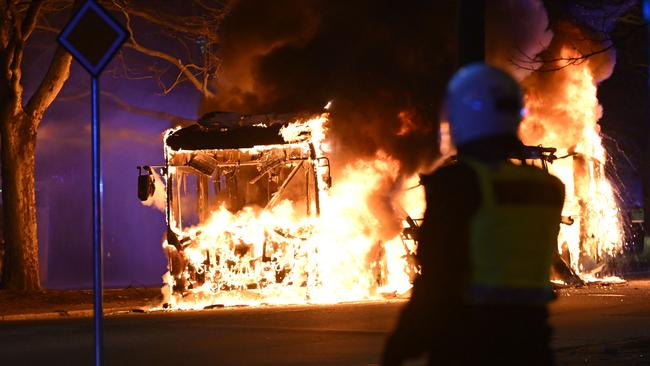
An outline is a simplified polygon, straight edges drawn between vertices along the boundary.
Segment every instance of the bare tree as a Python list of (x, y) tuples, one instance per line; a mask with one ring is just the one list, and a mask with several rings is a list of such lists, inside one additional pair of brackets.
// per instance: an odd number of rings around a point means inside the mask
[[(36, 291), (40, 289), (35, 188), (35, 159), (37, 131), (44, 114), (59, 94), (69, 77), (72, 58), (63, 48), (57, 47), (46, 71), (35, 91), (29, 96), (25, 96), (22, 77), (25, 70), (23, 59), (35, 30), (59, 33), (62, 24), (52, 25), (68, 18), (74, 8), (80, 4), (81, 0), (1, 0), (0, 5), (0, 128), (2, 188), (5, 250), (2, 283), (5, 288), (23, 291)], [(124, 53), (120, 56), (122, 76), (131, 77), (134, 72), (144, 73), (160, 85), (162, 93), (167, 93), (181, 83), (188, 82), (207, 97), (212, 95), (209, 81), (217, 72), (219, 63), (211, 51), (218, 42), (217, 28), (229, 9), (226, 1), (195, 0), (185, 3), (180, 14), (166, 15), (157, 2), (120, 0), (107, 0), (100, 3), (122, 18), (132, 37), (124, 46), (149, 60), (144, 70), (136, 70), (127, 62)], [(147, 45), (135, 34), (136, 23), (157, 29), (169, 38), (176, 40), (176, 49), (159, 49), (157, 44)], [(193, 50), (198, 43), (201, 47), (200, 53)]]
[[(564, 41), (573, 52), (571, 56), (562, 56), (551, 50), (547, 50), (536, 55), (530, 55), (519, 49), (518, 56), (510, 59), (511, 64), (518, 68), (531, 71), (544, 72), (554, 72), (573, 65), (579, 65), (591, 58), (616, 48), (616, 45), (640, 32), (645, 31), (647, 24), (641, 16), (640, 5), (634, 0), (601, 0), (597, 1), (585, 0), (572, 0), (568, 1), (552, 0), (543, 0), (549, 16), (550, 23), (548, 27), (558, 34), (563, 34), (562, 23), (569, 21), (585, 31), (576, 39), (566, 35)], [(619, 29), (614, 29), (618, 23)]]

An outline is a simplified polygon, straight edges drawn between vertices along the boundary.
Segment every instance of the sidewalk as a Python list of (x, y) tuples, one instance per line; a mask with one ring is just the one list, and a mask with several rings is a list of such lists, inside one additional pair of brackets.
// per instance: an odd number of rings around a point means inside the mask
[[(0, 290), (0, 321), (52, 319), (66, 317), (91, 317), (93, 313), (93, 295), (92, 290), (44, 290), (38, 293), (30, 294)], [(161, 287), (143, 288), (136, 288), (130, 287), (123, 289), (110, 289), (104, 290), (104, 315), (110, 315), (146, 312), (151, 308), (160, 306), (162, 301)], [(574, 294), (587, 294), (594, 291), (606, 291), (616, 289), (616, 291), (632, 291), (628, 288), (636, 287), (641, 283), (643, 288), (650, 289), (650, 272), (630, 272), (623, 277), (636, 285), (601, 285), (595, 284), (580, 288), (568, 287), (557, 291), (559, 296), (570, 296)]]
[[(93, 316), (93, 294), (91, 290), (44, 290), (38, 293), (32, 294), (0, 290), (0, 321), (40, 319), (49, 319), (74, 316), (79, 317)], [(104, 290), (104, 298), (103, 305), (105, 314), (110, 314), (134, 312), (142, 312), (151, 307), (158, 306), (163, 299), (159, 287), (154, 288), (132, 288)]]

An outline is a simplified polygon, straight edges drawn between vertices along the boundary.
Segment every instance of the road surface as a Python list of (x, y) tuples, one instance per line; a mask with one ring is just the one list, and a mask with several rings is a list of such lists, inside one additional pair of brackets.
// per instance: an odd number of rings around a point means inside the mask
[[(384, 339), (394, 324), (404, 301), (394, 301), (320, 306), (296, 306), (218, 309), (199, 312), (172, 312), (124, 315), (108, 317), (105, 322), (105, 365), (377, 365)], [(552, 306), (552, 321), (556, 330), (553, 342), (558, 365), (650, 365), (650, 281), (631, 281), (628, 285), (562, 290), (559, 298)], [(0, 365), (93, 365), (92, 323), (87, 317), (38, 321), (0, 322)]]

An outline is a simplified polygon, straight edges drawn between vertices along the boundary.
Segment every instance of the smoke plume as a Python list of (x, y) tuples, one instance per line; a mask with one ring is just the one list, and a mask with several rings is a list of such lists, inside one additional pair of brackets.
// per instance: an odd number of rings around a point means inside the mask
[[(500, 0), (500, 1), (486, 1), (486, 61), (491, 64), (507, 71), (520, 81), (542, 64), (534, 62), (528, 62), (549, 46), (554, 34), (549, 28), (549, 22), (547, 13), (541, 0)], [(517, 63), (523, 61), (527, 67), (520, 67)]]
[[(402, 184), (403, 177), (421, 171), (430, 165), (438, 154), (437, 138), (439, 109), (447, 80), (457, 66), (456, 57), (457, 1), (415, 1), (398, 3), (386, 1), (362, 0), (351, 2), (319, 0), (238, 0), (221, 26), (219, 54), (223, 62), (216, 82), (217, 98), (202, 101), (201, 112), (219, 110), (253, 114), (275, 112), (318, 111), (332, 99), (330, 130), (334, 149), (332, 160), (334, 178), (354, 161), (382, 156), (398, 161), (400, 171), (394, 175), (388, 174), (369, 205), (385, 227), (395, 226), (388, 221), (397, 217), (388, 202)], [(594, 21), (574, 22), (564, 27), (560, 15), (584, 20), (588, 10), (573, 5), (558, 9), (563, 2), (543, 2), (539, 0), (486, 1), (486, 39), (487, 61), (509, 71), (529, 87), (552, 87), (539, 84), (544, 78), (562, 78), (561, 73), (551, 76), (532, 71), (548, 66), (548, 58), (557, 58), (562, 45), (582, 37), (584, 42), (592, 42), (597, 33), (584, 24), (603, 24)], [(611, 71), (611, 51), (596, 55), (590, 62), (599, 81)], [(596, 48), (600, 44), (583, 45)]]
[(433, 2), (417, 1), (397, 4), (393, 2), (368, 0), (350, 2), (330, 1), (275, 0), (251, 1), (237, 1), (222, 26), (220, 52), (223, 62), (217, 84), (218, 98), (203, 102), (202, 112), (213, 110), (228, 110), (246, 113), (257, 113), (320, 110), (329, 100), (333, 100), (330, 129), (335, 141), (336, 162), (342, 166), (354, 159), (374, 157), (380, 150), (398, 160), (403, 173), (414, 173), (437, 154), (437, 114), (446, 80), (455, 66), (455, 1)]
[[(524, 121), (522, 132), (527, 138), (529, 144), (538, 144), (553, 137), (557, 148), (570, 148), (580, 141), (586, 128), (599, 129), (597, 123), (602, 115), (602, 109), (596, 97), (597, 84), (608, 78), (613, 71), (616, 61), (616, 54), (613, 41), (610, 35), (618, 18), (630, 9), (635, 1), (623, 0), (600, 1), (597, 6), (583, 1), (565, 2), (546, 2), (550, 22), (549, 27), (553, 30), (554, 36), (548, 47), (531, 62), (521, 62), (516, 66), (523, 68), (534, 65), (538, 71), (529, 75), (523, 82), (529, 100), (535, 100), (534, 109), (529, 111), (530, 117)], [(581, 101), (589, 105), (576, 106), (577, 101), (573, 101), (573, 108), (558, 108), (566, 103), (566, 93), (559, 92), (570, 86), (580, 88), (584, 78), (580, 78), (576, 70), (588, 69), (589, 76), (587, 82), (593, 84), (593, 92), (589, 101)]]

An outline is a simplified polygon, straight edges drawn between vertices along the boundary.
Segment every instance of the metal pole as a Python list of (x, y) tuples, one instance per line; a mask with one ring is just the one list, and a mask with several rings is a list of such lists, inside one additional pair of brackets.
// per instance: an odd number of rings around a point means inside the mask
[(102, 255), (103, 251), (101, 230), (102, 226), (101, 203), (101, 196), (102, 192), (101, 185), (100, 152), (99, 98), (99, 82), (97, 77), (92, 76), (92, 125), (91, 129), (92, 147), (92, 190), (93, 196), (92, 200), (93, 212), (93, 258), (94, 270), (93, 274), (94, 292), (94, 329), (95, 351), (95, 365), (99, 366), (102, 364), (103, 344), (103, 286)]
[[(643, 199), (643, 253), (646, 254), (650, 248), (650, 172), (645, 164), (641, 164), (642, 168), (641, 172), (644, 184), (642, 185)], [(650, 0), (643, 0), (643, 17), (646, 23), (646, 63), (650, 63)], [(650, 157), (650, 148), (647, 144), (643, 154), (646, 158)], [(648, 129), (646, 133), (646, 141), (650, 141), (650, 129)], [(650, 74), (648, 74), (647, 87), (650, 88)], [(646, 117), (647, 115), (647, 105), (646, 107)], [(648, 122), (646, 120), (646, 126), (648, 126)], [(650, 73), (650, 68), (648, 70)]]

